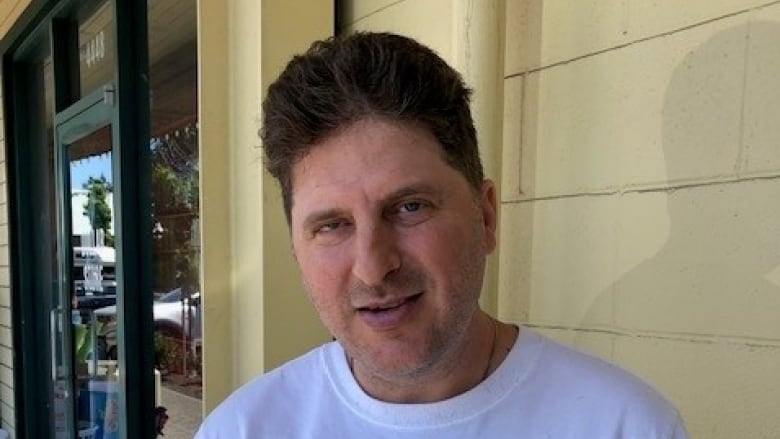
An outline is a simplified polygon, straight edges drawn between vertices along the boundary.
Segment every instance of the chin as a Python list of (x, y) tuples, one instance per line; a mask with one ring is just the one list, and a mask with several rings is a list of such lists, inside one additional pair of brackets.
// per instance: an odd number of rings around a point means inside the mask
[(413, 377), (424, 373), (430, 369), (432, 364), (435, 362), (431, 353), (421, 349), (421, 344), (414, 344), (411, 348), (408, 346), (400, 346), (386, 347), (378, 352), (362, 352), (362, 358), (365, 358), (364, 364), (378, 375), (388, 377)]

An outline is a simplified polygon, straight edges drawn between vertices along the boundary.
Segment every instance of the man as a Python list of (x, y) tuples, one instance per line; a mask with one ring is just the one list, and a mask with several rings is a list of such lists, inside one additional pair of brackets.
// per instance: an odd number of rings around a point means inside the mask
[(295, 57), (269, 90), (264, 105), (263, 139), (267, 168), (280, 182), (294, 252), (306, 289), (322, 321), (337, 339), (243, 386), (210, 415), (201, 428), (197, 438), (432, 438), (514, 437), (529, 438), (685, 438), (685, 432), (677, 412), (660, 395), (634, 377), (599, 360), (562, 347), (526, 329), (496, 321), (477, 307), (487, 255), (496, 247), (496, 190), (492, 182), (484, 179), (469, 104), (469, 93), (459, 75), (432, 51), (410, 39), (396, 35), (362, 33), (315, 43), (304, 55)]

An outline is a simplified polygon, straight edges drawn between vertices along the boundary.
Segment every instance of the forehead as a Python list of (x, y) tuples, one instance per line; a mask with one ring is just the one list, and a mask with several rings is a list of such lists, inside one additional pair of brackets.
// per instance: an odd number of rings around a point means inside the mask
[(359, 121), (313, 145), (308, 154), (296, 162), (292, 169), (293, 212), (304, 203), (321, 202), (333, 197), (359, 192), (369, 196), (392, 191), (403, 185), (413, 183), (434, 183), (439, 180), (453, 177), (450, 173), (465, 180), (460, 174), (446, 162), (444, 152), (440, 144), (430, 131), (418, 124), (371, 118)]

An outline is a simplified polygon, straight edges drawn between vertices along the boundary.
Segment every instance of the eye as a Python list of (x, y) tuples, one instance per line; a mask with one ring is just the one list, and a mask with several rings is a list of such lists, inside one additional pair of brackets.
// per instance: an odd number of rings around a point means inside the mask
[(399, 212), (403, 213), (407, 213), (416, 212), (423, 208), (423, 203), (416, 201), (408, 201), (400, 204), (398, 208)]
[(412, 226), (423, 222), (430, 218), (434, 213), (433, 205), (425, 200), (407, 200), (395, 204), (388, 218), (392, 218), (395, 223), (406, 226)]
[(332, 221), (321, 224), (313, 230), (315, 234), (326, 233), (330, 233), (335, 231), (346, 226), (346, 222), (342, 220), (335, 220), (337, 221)]
[(349, 236), (351, 230), (352, 230), (350, 222), (342, 219), (334, 219), (332, 220), (328, 220), (312, 225), (308, 232), (308, 238), (314, 243), (325, 246), (329, 246), (337, 244), (341, 242)]

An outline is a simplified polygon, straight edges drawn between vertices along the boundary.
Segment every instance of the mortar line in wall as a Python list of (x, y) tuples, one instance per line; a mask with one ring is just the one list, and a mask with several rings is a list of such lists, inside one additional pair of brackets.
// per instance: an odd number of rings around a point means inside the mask
[(524, 196), (523, 179), (523, 167), (526, 136), (525, 131), (523, 128), (526, 116), (525, 113), (526, 95), (527, 75), (523, 74), (521, 79), (521, 86), (519, 127), (521, 127), (519, 135), (519, 148), (520, 150), (518, 155), (519, 159), (517, 164), (518, 166), (517, 170), (518, 182), (519, 195)]
[(585, 191), (572, 194), (561, 194), (523, 198), (512, 198), (500, 200), (502, 204), (516, 204), (540, 201), (548, 201), (571, 198), (590, 197), (595, 197), (630, 194), (637, 193), (674, 192), (679, 190), (739, 183), (744, 183), (756, 181), (773, 180), (780, 180), (780, 173), (769, 173), (765, 174), (758, 174), (739, 177), (720, 177), (717, 179), (680, 182), (671, 185), (665, 184), (634, 186), (630, 186), (619, 189), (608, 189), (592, 191)]
[(536, 73), (540, 71), (573, 63), (585, 59), (625, 48), (636, 44), (640, 44), (654, 39), (667, 37), (676, 33), (692, 29), (724, 19), (758, 10), (778, 4), (780, 4), (780, 0), (774, 0), (764, 4), (726, 14), (713, 18), (657, 34), (644, 37), (621, 44), (581, 55), (568, 59), (506, 75), (504, 77), (505, 80), (525, 74)]
[(701, 344), (732, 345), (755, 348), (766, 348), (775, 349), (780, 348), (780, 340), (758, 337), (753, 337), (737, 336), (718, 334), (701, 334), (680, 332), (642, 331), (634, 331), (627, 329), (593, 328), (587, 328), (573, 327), (564, 325), (542, 324), (526, 323), (522, 325), (531, 328), (558, 330), (571, 332), (592, 333), (634, 338), (679, 341)]
[(622, 191), (624, 193), (638, 193), (661, 192), (672, 192), (677, 190), (739, 183), (743, 183), (766, 180), (775, 180), (780, 179), (780, 173), (767, 173), (765, 174), (756, 174), (744, 176), (720, 176), (710, 179), (706, 179), (691, 181), (683, 181), (668, 185), (653, 185), (629, 187)]
[(402, 3), (406, 0), (398, 0), (391, 3), (381, 7), (363, 16), (359, 17), (355, 19), (349, 24), (345, 23), (345, 27), (354, 25), (360, 21), (377, 14), (400, 3)]
[(501, 200), (501, 204), (518, 204), (539, 201), (550, 201), (562, 199), (586, 197), (596, 197), (616, 195), (621, 192), (617, 190), (613, 190), (609, 191), (605, 190), (606, 191), (579, 192), (575, 194), (560, 194), (543, 196), (522, 198), (509, 198)]
[(734, 169), (737, 176), (740, 176), (743, 166), (743, 160), (746, 155), (745, 122), (745, 111), (747, 98), (748, 82), (748, 70), (750, 51), (751, 23), (748, 19), (744, 45), (745, 55), (743, 60), (742, 89), (740, 107), (739, 139), (738, 152)]

